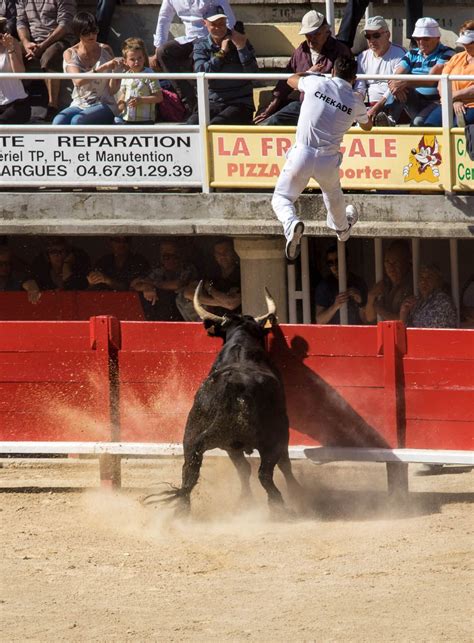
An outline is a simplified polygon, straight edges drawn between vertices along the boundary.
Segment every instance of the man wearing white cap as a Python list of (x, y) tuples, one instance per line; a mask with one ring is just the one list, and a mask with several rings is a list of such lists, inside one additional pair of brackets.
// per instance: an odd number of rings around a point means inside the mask
[[(293, 54), (284, 71), (288, 73), (300, 73), (308, 71), (323, 73), (328, 73), (332, 70), (335, 60), (341, 56), (350, 56), (350, 49), (344, 44), (332, 37), (330, 27), (323, 14), (311, 9), (303, 17), (299, 34), (305, 36), (305, 41), (300, 44)], [(253, 123), (264, 125), (296, 125), (300, 111), (303, 95), (291, 100), (292, 89), (284, 80), (280, 80), (273, 91), (273, 99), (264, 111), (256, 116)]]
[[(456, 75), (470, 75), (474, 76), (474, 20), (469, 20), (462, 24), (457, 44), (464, 46), (464, 51), (453, 56), (446, 64), (442, 73)], [(454, 116), (454, 125), (459, 126), (474, 125), (474, 81), (468, 81), (459, 80), (451, 82)], [(440, 104), (431, 113), (426, 120), (424, 125), (433, 126), (442, 126), (442, 109)]]
[(340, 183), (339, 169), (342, 159), (340, 147), (343, 137), (354, 121), (358, 121), (362, 129), (368, 131), (373, 127), (360, 94), (352, 90), (356, 80), (357, 64), (353, 57), (341, 57), (336, 60), (331, 78), (309, 73), (292, 75), (287, 81), (291, 87), (305, 93), (296, 133), (296, 141), (288, 153), (286, 161), (276, 185), (272, 201), (273, 210), (283, 226), (286, 239), (286, 258), (291, 261), (298, 257), (300, 250), (300, 241), (304, 231), (304, 223), (297, 217), (294, 203), (307, 185), (310, 178), (314, 178), (319, 184), (327, 211), (327, 226), (335, 231), (340, 241), (347, 241), (358, 218), (358, 213), (352, 205), (345, 207), (344, 198)]
[[(393, 74), (410, 74), (415, 75), (442, 74), (445, 63), (454, 55), (454, 51), (440, 42), (440, 32), (438, 22), (432, 18), (427, 17), (418, 19), (412, 37), (416, 40), (418, 47), (407, 52)], [(436, 82), (423, 81), (417, 84), (391, 80), (388, 84), (391, 93), (387, 99), (384, 110), (396, 124), (404, 110), (407, 113), (413, 125), (422, 126), (430, 113), (438, 105), (439, 95)]]
[[(392, 75), (406, 52), (404, 48), (391, 42), (388, 25), (382, 16), (374, 16), (366, 20), (362, 31), (369, 47), (365, 51), (361, 52), (357, 58), (358, 66), (358, 74), (377, 75)], [(390, 93), (388, 86), (388, 80), (377, 80), (357, 80), (354, 88), (365, 98), (367, 95), (368, 114), (373, 118), (381, 111)]]

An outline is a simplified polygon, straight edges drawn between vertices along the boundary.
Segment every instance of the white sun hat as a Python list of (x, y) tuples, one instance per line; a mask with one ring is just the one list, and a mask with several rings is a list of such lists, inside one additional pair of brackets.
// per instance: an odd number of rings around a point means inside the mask
[(412, 35), (413, 38), (422, 37), (433, 37), (437, 38), (442, 36), (441, 35), (438, 23), (435, 19), (429, 17), (425, 17), (417, 20), (415, 24), (415, 29)]

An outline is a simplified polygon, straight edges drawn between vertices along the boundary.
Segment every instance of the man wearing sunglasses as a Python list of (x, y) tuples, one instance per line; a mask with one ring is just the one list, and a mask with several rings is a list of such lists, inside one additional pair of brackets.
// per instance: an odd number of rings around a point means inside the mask
[[(347, 290), (339, 293), (338, 250), (337, 245), (333, 244), (326, 250), (326, 264), (329, 274), (318, 283), (315, 293), (316, 319), (316, 324), (340, 324), (340, 310), (344, 304), (348, 304), (348, 324), (362, 324), (359, 310), (367, 304), (367, 285), (363, 279), (350, 271), (347, 276)], [(346, 259), (348, 254), (346, 249)]]
[[(358, 65), (357, 73), (371, 75), (378, 74), (393, 74), (406, 52), (404, 48), (391, 42), (387, 23), (382, 16), (374, 16), (366, 20), (363, 31), (364, 36), (367, 41), (368, 48), (359, 54), (357, 59)], [(387, 80), (357, 80), (355, 88), (364, 98), (368, 107), (368, 115), (375, 119), (377, 125), (377, 115), (382, 109), (390, 93)]]
[[(425, 17), (417, 21), (412, 35), (418, 46), (406, 53), (395, 70), (393, 74), (408, 74), (417, 75), (442, 74), (444, 65), (455, 53), (452, 49), (444, 45), (439, 41), (441, 36), (438, 23), (433, 18)], [(388, 84), (390, 92), (384, 107), (384, 111), (390, 118), (391, 122), (381, 123), (379, 119), (378, 125), (385, 124), (397, 123), (404, 111), (408, 115), (413, 126), (423, 126), (426, 119), (439, 103), (440, 96), (438, 92), (436, 81), (421, 81), (415, 84), (397, 80), (389, 80)]]
[[(328, 73), (332, 71), (335, 60), (339, 57), (351, 55), (348, 47), (331, 36), (331, 28), (323, 14), (312, 9), (303, 16), (301, 27), (299, 34), (305, 36), (305, 41), (300, 44), (294, 52), (284, 71), (288, 73), (300, 73), (305, 72)], [(264, 111), (257, 115), (254, 120), (254, 124), (267, 125), (293, 125), (297, 124), (303, 98), (303, 93), (295, 96), (292, 88), (284, 80), (280, 80), (276, 85), (272, 93), (273, 99)]]

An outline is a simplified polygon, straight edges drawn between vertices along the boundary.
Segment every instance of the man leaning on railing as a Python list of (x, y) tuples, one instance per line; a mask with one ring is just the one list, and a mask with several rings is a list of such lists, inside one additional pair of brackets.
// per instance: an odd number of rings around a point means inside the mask
[[(389, 80), (390, 93), (377, 121), (377, 125), (396, 125), (404, 112), (409, 116), (412, 126), (422, 126), (428, 116), (436, 107), (439, 103), (439, 95), (435, 81), (421, 81), (415, 85), (401, 80)], [(412, 35), (419, 46), (407, 52), (393, 74), (410, 74), (414, 75), (439, 74), (443, 73), (444, 64), (454, 55), (454, 51), (440, 42), (441, 36), (438, 23), (432, 18), (426, 17), (418, 20)], [(385, 122), (381, 122), (381, 113), (386, 115)]]

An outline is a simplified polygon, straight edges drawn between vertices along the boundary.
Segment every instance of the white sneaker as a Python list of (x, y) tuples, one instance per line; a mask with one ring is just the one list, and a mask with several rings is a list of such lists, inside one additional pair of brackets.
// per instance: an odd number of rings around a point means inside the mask
[(348, 205), (346, 208), (346, 213), (348, 224), (348, 226), (346, 230), (336, 232), (338, 240), (344, 242), (348, 240), (351, 234), (352, 227), (357, 223), (358, 219), (358, 213), (356, 209), (353, 205)]
[(285, 252), (286, 256), (289, 261), (293, 261), (299, 257), (300, 251), (300, 244), (304, 231), (304, 223), (299, 220), (295, 220), (291, 225), (290, 231), (287, 240)]

